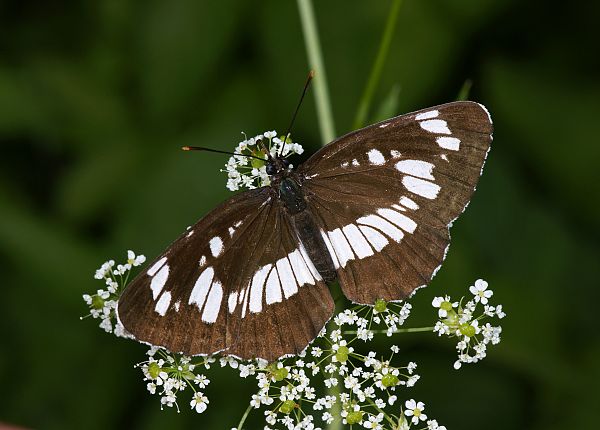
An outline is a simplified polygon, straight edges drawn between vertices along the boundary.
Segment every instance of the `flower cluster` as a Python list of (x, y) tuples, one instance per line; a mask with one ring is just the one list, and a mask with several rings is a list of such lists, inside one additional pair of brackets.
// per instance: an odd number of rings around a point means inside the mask
[(202, 391), (207, 387), (210, 381), (204, 374), (197, 372), (198, 369), (209, 369), (211, 364), (215, 361), (214, 358), (205, 358), (198, 363), (192, 364), (192, 359), (183, 355), (172, 355), (163, 349), (152, 347), (147, 353), (149, 359), (136, 366), (141, 368), (144, 375), (144, 379), (147, 383), (147, 390), (152, 394), (158, 394), (161, 399), (161, 408), (165, 406), (170, 407), (176, 406), (178, 412), (177, 393), (190, 387), (193, 392), (190, 407), (200, 413), (204, 412), (207, 408), (209, 401)]
[(495, 317), (502, 319), (505, 315), (501, 305), (493, 305), (488, 302), (494, 292), (488, 288), (488, 283), (480, 278), (470, 288), (473, 298), (463, 304), (464, 298), (459, 302), (453, 302), (449, 296), (435, 297), (432, 302), (433, 307), (438, 308), (438, 315), (439, 319), (436, 323), (434, 330), (439, 336), (446, 335), (450, 337), (455, 337), (459, 340), (457, 344), (458, 359), (454, 364), (454, 369), (459, 369), (463, 363), (475, 363), (486, 357), (487, 347), (490, 343), (494, 345), (500, 343), (501, 326), (493, 326), (484, 320)]
[[(401, 331), (401, 327), (409, 316), (411, 307), (409, 303), (388, 303), (379, 299), (375, 306), (359, 306), (344, 311), (335, 316), (327, 329), (323, 329), (315, 341), (298, 356), (284, 358), (272, 363), (260, 359), (244, 362), (230, 356), (219, 358), (219, 365), (236, 370), (241, 378), (254, 377), (258, 390), (250, 399), (248, 410), (264, 408), (265, 430), (280, 428), (291, 430), (318, 430), (317, 421), (328, 425), (337, 419), (350, 426), (357, 425), (369, 429), (409, 429), (413, 426), (425, 425), (427, 429), (446, 430), (424, 414), (425, 405), (412, 399), (401, 402), (397, 401), (402, 389), (414, 386), (420, 378), (415, 372), (417, 366), (415, 362), (399, 363), (399, 347), (393, 344), (386, 358), (365, 347), (379, 334), (390, 336)], [(171, 354), (164, 350), (152, 347), (148, 352), (149, 360), (139, 364), (150, 392), (161, 396), (161, 405), (177, 406), (177, 395), (189, 386), (194, 393), (189, 405), (198, 412), (203, 412), (209, 402), (203, 391), (209, 380), (196, 370), (209, 368), (217, 360), (212, 357), (188, 357)]]
[(247, 138), (239, 143), (235, 150), (236, 155), (231, 156), (225, 166), (225, 171), (228, 175), (227, 188), (232, 191), (236, 191), (244, 187), (251, 189), (269, 185), (270, 181), (269, 176), (266, 171), (266, 162), (269, 156), (274, 156), (278, 154), (282, 157), (287, 157), (293, 154), (303, 154), (303, 147), (297, 143), (293, 143), (289, 137), (284, 141), (284, 136), (278, 137), (276, 131), (268, 131), (251, 138)]
[[(230, 356), (188, 357), (181, 354), (173, 354), (161, 348), (151, 347), (146, 361), (138, 364), (149, 392), (160, 397), (161, 407), (174, 407), (179, 411), (178, 396), (189, 388), (192, 396), (188, 397), (190, 408), (201, 414), (208, 408), (209, 400), (205, 393), (210, 381), (204, 374), (214, 364), (233, 369), (244, 379), (254, 378), (257, 388), (237, 428), (241, 430), (250, 411), (262, 409), (266, 425), (263, 429), (315, 430), (335, 422), (369, 429), (412, 430), (446, 430), (425, 413), (425, 404), (406, 395), (407, 391), (419, 381), (420, 377), (416, 372), (417, 364), (404, 358), (394, 339), (401, 333), (430, 332), (457, 338), (459, 357), (455, 364), (456, 369), (463, 363), (474, 363), (485, 357), (487, 345), (499, 343), (501, 329), (483, 321), (487, 318), (501, 318), (505, 316), (501, 306), (488, 303), (493, 294), (484, 280), (478, 280), (470, 288), (471, 300), (452, 301), (449, 296), (437, 297), (431, 302), (439, 314), (435, 327), (403, 328), (411, 312), (411, 303), (377, 300), (373, 306), (359, 305), (337, 314), (306, 349), (297, 356), (286, 357), (272, 363), (259, 359), (245, 362)], [(115, 309), (118, 298), (128, 280), (132, 267), (141, 265), (146, 259), (128, 250), (127, 263), (117, 265), (111, 259), (96, 271), (95, 278), (104, 281), (105, 287), (93, 295), (83, 295), (92, 317), (101, 319), (101, 328), (120, 336), (129, 336), (116, 321)], [(386, 355), (369, 346), (378, 338), (391, 344)]]
[(95, 273), (94, 277), (95, 279), (104, 281), (105, 287), (97, 290), (96, 294), (84, 294), (83, 298), (90, 310), (89, 316), (100, 319), (100, 325), (106, 332), (113, 333), (119, 337), (129, 337), (129, 335), (118, 321), (116, 317), (116, 310), (117, 302), (122, 290), (129, 280), (131, 269), (144, 263), (147, 258), (143, 255), (137, 255), (130, 249), (127, 253), (127, 261), (123, 264), (115, 265), (115, 260), (110, 260), (104, 263)]

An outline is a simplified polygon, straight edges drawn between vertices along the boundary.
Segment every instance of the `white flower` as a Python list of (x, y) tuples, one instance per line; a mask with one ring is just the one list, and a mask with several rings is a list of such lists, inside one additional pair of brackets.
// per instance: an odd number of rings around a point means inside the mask
[(379, 423), (383, 420), (384, 416), (383, 412), (378, 414), (379, 415), (370, 415), (368, 419), (368, 420), (363, 421), (363, 427), (367, 428), (368, 429), (380, 429), (382, 428), (380, 424)]
[(282, 140), (276, 137), (276, 131), (268, 131), (251, 138), (246, 138), (237, 145), (235, 151), (236, 155), (231, 156), (225, 165), (225, 170), (221, 170), (227, 173), (228, 178), (226, 186), (230, 191), (235, 191), (243, 187), (254, 189), (258, 187), (266, 186), (270, 184), (270, 178), (266, 171), (266, 163), (268, 155), (273, 156), (279, 155), (285, 158), (293, 154), (301, 154), (303, 150), (302, 146), (298, 144), (289, 142), (284, 144)]
[(416, 403), (414, 399), (410, 399), (405, 402), (405, 408), (404, 414), (409, 417), (412, 416), (412, 423), (417, 424), (421, 421), (425, 421), (428, 417), (422, 412), (425, 407), (424, 403), (420, 402)]
[(210, 381), (205, 375), (199, 374), (194, 378), (194, 382), (200, 387), (198, 388), (204, 389), (210, 382)]
[(138, 266), (142, 264), (146, 261), (146, 257), (144, 255), (140, 255), (136, 256), (134, 252), (128, 249), (127, 253), (128, 257), (127, 258), (127, 262), (130, 266)]
[(487, 282), (481, 279), (475, 280), (475, 285), (470, 287), (470, 291), (474, 296), (476, 302), (480, 302), (484, 305), (488, 303), (488, 299), (493, 295), (493, 291), (487, 290), (488, 284)]
[(197, 413), (201, 413), (205, 411), (209, 402), (208, 397), (204, 396), (202, 392), (196, 392), (191, 402), (190, 403), (191, 408), (196, 410)]
[(450, 309), (458, 307), (458, 302), (451, 302), (450, 297), (446, 295), (445, 297), (435, 297), (432, 301), (432, 306), (438, 309), (438, 316), (441, 318), (446, 318)]
[(440, 426), (437, 422), (436, 420), (431, 420), (427, 421), (427, 429), (430, 430), (446, 430), (446, 427), (444, 426)]

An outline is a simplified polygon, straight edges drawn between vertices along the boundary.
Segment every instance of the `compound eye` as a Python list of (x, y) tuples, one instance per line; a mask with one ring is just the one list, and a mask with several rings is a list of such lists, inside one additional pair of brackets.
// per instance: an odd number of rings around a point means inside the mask
[(274, 164), (269, 163), (266, 167), (266, 173), (269, 175), (273, 175), (277, 173), (277, 170)]
[(283, 166), (286, 168), (288, 168), (290, 164), (290, 163), (287, 159), (283, 159), (282, 162)]

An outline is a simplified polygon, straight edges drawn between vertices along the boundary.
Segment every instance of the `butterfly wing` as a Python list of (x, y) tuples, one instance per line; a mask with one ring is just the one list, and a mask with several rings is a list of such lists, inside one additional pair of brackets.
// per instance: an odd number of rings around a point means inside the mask
[(343, 136), (320, 150), (301, 166), (299, 172), (304, 179), (303, 188), (311, 210), (317, 219), (335, 264), (343, 291), (348, 298), (355, 302), (372, 304), (376, 299), (397, 300), (407, 297), (416, 289), (429, 283), (444, 259), (450, 239), (449, 226), (461, 214), (468, 203), (478, 181), (491, 142), (492, 124), (487, 110), (475, 102), (455, 102), (396, 117)]
[(139, 340), (189, 355), (210, 354), (220, 351), (244, 358), (260, 357), (271, 360), (285, 354), (300, 352), (318, 333), (333, 312), (333, 303), (328, 290), (292, 233), (287, 218), (278, 200), (272, 196), (270, 188), (261, 188), (236, 195), (220, 205), (182, 235), (142, 273), (128, 285), (118, 302), (118, 316), (125, 328)]

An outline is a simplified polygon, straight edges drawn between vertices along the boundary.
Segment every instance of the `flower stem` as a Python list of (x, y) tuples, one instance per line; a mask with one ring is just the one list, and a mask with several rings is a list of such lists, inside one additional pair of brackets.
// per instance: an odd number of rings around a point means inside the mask
[(331, 141), (335, 138), (335, 129), (329, 95), (325, 68), (322, 56), (318, 32), (312, 4), (310, 0), (297, 0), (298, 6), (306, 48), (310, 66), (317, 73), (314, 80), (315, 96), (318, 120), (322, 143), (324, 145)]
[(353, 125), (354, 130), (364, 126), (366, 122), (373, 95), (380, 79), (382, 70), (387, 56), (397, 21), (398, 13), (403, 0), (393, 0), (379, 47), (379, 49), (359, 105)]
[(237, 430), (242, 430), (243, 428), (243, 426), (252, 408), (252, 404), (251, 406), (250, 404), (244, 413), (236, 429)]
[[(392, 332), (393, 334), (400, 333), (426, 332), (433, 331), (435, 327), (418, 327), (416, 328), (408, 328), (398, 329)], [(378, 334), (383, 333), (387, 333), (387, 330), (372, 330), (373, 333)], [(354, 330), (349, 330), (351, 331), (345, 331), (342, 333), (347, 334), (357, 334), (358, 332)]]

